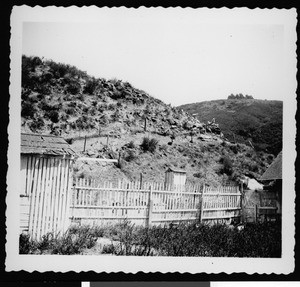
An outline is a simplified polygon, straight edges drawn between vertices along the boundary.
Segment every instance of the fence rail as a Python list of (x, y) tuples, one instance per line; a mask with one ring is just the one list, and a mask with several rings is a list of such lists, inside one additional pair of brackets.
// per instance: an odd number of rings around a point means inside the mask
[(98, 183), (95, 181), (89, 181), (85, 179), (76, 180), (70, 206), (70, 215), (71, 221), (82, 224), (99, 225), (111, 221), (127, 219), (136, 224), (147, 226), (175, 222), (201, 220), (229, 219), (240, 215), (240, 195), (238, 187), (228, 186), (222, 187), (215, 189), (192, 184), (184, 186), (166, 186), (162, 183), (132, 182), (114, 182)]

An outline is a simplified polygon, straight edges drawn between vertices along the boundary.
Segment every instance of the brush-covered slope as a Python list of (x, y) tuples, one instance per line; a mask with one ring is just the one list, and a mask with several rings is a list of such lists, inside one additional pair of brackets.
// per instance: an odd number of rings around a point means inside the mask
[(134, 87), (130, 83), (115, 79), (108, 80), (101, 78), (96, 79), (72, 66), (54, 62), (50, 60), (44, 61), (37, 57), (22, 56), (22, 108), (21, 112), (22, 126), (22, 131), (29, 132), (60, 135), (67, 139), (79, 156), (99, 158), (120, 158), (119, 164), (103, 163), (88, 161), (75, 161), (75, 176), (93, 178), (100, 180), (110, 180), (123, 179), (132, 180), (139, 179), (142, 172), (144, 180), (163, 181), (165, 171), (169, 166), (185, 169), (189, 181), (215, 185), (238, 179), (244, 174), (259, 178), (273, 160), (273, 156), (265, 153), (259, 153), (250, 147), (242, 144), (232, 144), (222, 138), (220, 129), (215, 125), (206, 125), (186, 112), (166, 104), (143, 91)]
[(218, 100), (201, 102), (192, 104), (188, 104), (178, 107), (191, 114), (197, 114), (196, 117), (202, 122), (211, 121), (213, 117), (219, 125), (226, 138), (233, 142), (244, 143), (250, 145), (249, 140), (257, 150), (262, 150), (276, 155), (282, 150), (282, 129), (283, 107), (283, 101), (277, 101), (261, 100), (246, 98), (239, 99)]

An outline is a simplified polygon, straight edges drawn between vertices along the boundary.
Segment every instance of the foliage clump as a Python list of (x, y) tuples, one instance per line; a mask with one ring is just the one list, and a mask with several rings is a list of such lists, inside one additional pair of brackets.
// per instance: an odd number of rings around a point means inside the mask
[(87, 226), (82, 226), (80, 227), (71, 227), (62, 235), (59, 234), (55, 236), (54, 234), (50, 232), (42, 236), (41, 240), (32, 240), (29, 235), (25, 234), (21, 234), (19, 238), (19, 254), (57, 254), (66, 255), (79, 254), (83, 249), (87, 248), (91, 248), (94, 246), (99, 235), (98, 229)]
[(130, 162), (136, 159), (136, 156), (134, 151), (133, 150), (129, 150), (127, 156), (126, 154), (125, 160), (128, 162)]
[(224, 164), (223, 165), (223, 166), (220, 171), (222, 173), (224, 173), (228, 175), (228, 176), (232, 175), (233, 171), (233, 164), (231, 160), (228, 156), (223, 156), (222, 158), (221, 156), (220, 163)]
[(156, 149), (158, 144), (158, 140), (154, 139), (155, 138), (150, 139), (149, 137), (144, 137), (141, 144), (141, 147), (144, 152), (147, 152), (148, 151), (153, 153)]
[(127, 147), (133, 149), (131, 148), (135, 148), (135, 146), (134, 141), (130, 141), (127, 145)]

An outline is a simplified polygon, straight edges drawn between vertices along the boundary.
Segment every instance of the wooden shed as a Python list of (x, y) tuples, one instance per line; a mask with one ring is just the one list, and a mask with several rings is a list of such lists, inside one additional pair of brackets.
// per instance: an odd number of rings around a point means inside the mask
[(50, 135), (30, 134), (21, 133), (21, 175), (20, 204), (20, 232), (28, 232), (33, 239), (38, 239), (49, 231), (55, 234), (65, 231), (69, 224), (69, 202), (72, 183), (73, 161), (75, 157), (75, 153), (64, 139), (60, 137)]
[(181, 169), (170, 168), (169, 167), (165, 173), (165, 186), (167, 187), (171, 187), (171, 189), (178, 189), (183, 190), (185, 186), (186, 182), (186, 171)]
[(282, 152), (280, 152), (272, 163), (264, 173), (259, 180), (264, 181), (265, 185), (264, 189), (268, 190), (269, 194), (273, 194), (273, 195), (276, 200), (276, 209), (278, 214), (281, 214), (282, 210)]

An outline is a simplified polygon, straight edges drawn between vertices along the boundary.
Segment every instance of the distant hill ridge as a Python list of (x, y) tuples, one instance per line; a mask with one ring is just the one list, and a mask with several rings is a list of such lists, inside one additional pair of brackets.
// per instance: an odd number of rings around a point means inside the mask
[(233, 142), (246, 143), (244, 144), (252, 145), (258, 150), (263, 150), (276, 155), (282, 150), (282, 129), (283, 107), (283, 101), (278, 101), (262, 100), (247, 98), (228, 98), (230, 99), (207, 101), (182, 105), (178, 107), (191, 114), (195, 114), (199, 120), (204, 122), (215, 118), (226, 138)]

